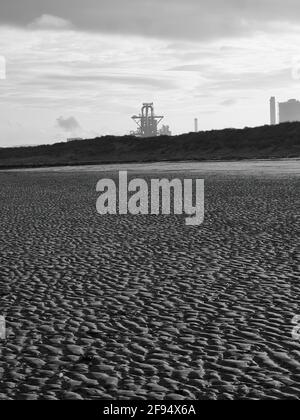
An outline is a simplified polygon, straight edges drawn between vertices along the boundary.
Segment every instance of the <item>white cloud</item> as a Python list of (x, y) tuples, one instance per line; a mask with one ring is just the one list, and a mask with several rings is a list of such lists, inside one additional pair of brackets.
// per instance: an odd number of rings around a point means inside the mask
[(34, 29), (51, 29), (60, 30), (71, 29), (72, 25), (70, 21), (64, 19), (59, 17), (46, 14), (43, 14), (43, 15), (36, 19), (28, 25), (29, 28)]
[(225, 99), (227, 100), (223, 100), (221, 103), (221, 105), (226, 107), (235, 105), (237, 102), (237, 100), (235, 99)]
[(6, 61), (5, 57), (0, 55), (0, 80), (5, 80), (6, 78)]
[[(294, 32), (273, 36), (258, 34), (245, 39), (211, 41), (203, 43), (197, 42), (171, 42), (167, 40), (128, 36), (105, 35), (97, 33), (81, 32), (74, 30), (33, 30), (8, 27), (0, 27), (0, 53), (7, 58), (7, 80), (0, 80), (0, 133), (0, 146), (8, 143), (42, 143), (62, 140), (67, 134), (53, 124), (59, 115), (72, 115), (84, 129), (84, 133), (126, 133), (135, 128), (130, 117), (138, 112), (143, 101), (155, 102), (156, 112), (165, 116), (174, 133), (191, 131), (195, 116), (199, 118), (200, 129), (220, 128), (230, 126), (260, 125), (268, 122), (268, 98), (273, 94), (283, 100), (294, 96), (299, 87), (300, 82), (293, 79), (289, 70), (294, 56), (299, 55), (300, 34)], [(14, 121), (10, 125), (5, 122), (12, 119), (13, 114)]]

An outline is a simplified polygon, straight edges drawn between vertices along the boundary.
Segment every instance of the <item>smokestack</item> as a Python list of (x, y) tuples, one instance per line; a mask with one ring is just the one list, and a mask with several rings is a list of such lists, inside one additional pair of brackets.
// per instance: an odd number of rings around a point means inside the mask
[(196, 132), (200, 131), (198, 129), (198, 120), (196, 117), (194, 121), (195, 125), (195, 132)]
[(270, 124), (272, 125), (276, 125), (276, 101), (275, 97), (271, 97), (270, 102)]

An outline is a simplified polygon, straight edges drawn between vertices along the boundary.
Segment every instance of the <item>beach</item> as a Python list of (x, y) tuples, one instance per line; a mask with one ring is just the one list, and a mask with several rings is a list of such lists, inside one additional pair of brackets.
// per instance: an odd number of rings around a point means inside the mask
[(297, 248), (299, 237), (299, 219), (296, 215), (299, 204), (299, 160), (271, 162), (237, 163), (174, 164), (170, 167), (162, 164), (125, 167), (132, 175), (146, 178), (157, 177), (200, 178), (205, 180), (205, 220), (201, 226), (190, 227), (185, 225), (183, 216), (167, 216), (99, 215), (96, 211), (96, 183), (101, 177), (117, 178), (120, 167), (89, 167), (0, 172), (1, 220), (0, 316), (5, 316), (7, 328), (6, 340), (0, 340), (0, 399), (125, 399), (214, 400), (219, 399), (300, 399), (300, 341), (293, 339), (293, 318), (300, 314), (299, 254)]

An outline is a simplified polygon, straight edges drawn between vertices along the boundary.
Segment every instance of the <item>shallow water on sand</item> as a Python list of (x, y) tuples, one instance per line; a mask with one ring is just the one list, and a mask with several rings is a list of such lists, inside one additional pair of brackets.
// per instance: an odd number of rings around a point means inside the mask
[(239, 174), (244, 173), (244, 174), (271, 175), (282, 175), (287, 174), (300, 175), (300, 159), (284, 159), (282, 160), (260, 160), (238, 161), (193, 162), (168, 162), (146, 163), (111, 164), (92, 165), (80, 166), (69, 166), (33, 169), (19, 169), (14, 171), (63, 172), (110, 172), (124, 170), (135, 172), (191, 172), (195, 173), (200, 172), (222, 172)]

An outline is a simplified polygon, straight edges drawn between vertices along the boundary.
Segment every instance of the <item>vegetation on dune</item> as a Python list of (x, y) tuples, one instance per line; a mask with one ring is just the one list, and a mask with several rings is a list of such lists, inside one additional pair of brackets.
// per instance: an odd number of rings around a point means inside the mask
[(5, 148), (0, 149), (0, 168), (19, 167), (31, 167), (65, 165), (92, 164), (114, 162), (130, 162), (196, 160), (229, 160), (252, 159), (281, 158), (291, 158), (300, 157), (300, 123), (287, 123), (274, 126), (265, 126), (254, 128), (217, 130), (195, 133), (191, 133), (170, 137), (165, 136), (147, 139), (142, 139), (131, 136), (116, 137), (112, 136), (107, 136), (99, 138), (31, 147)]

